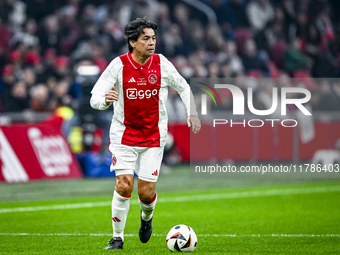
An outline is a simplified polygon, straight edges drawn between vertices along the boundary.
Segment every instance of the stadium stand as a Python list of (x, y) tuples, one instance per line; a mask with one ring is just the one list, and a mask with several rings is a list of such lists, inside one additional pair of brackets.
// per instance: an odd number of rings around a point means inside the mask
[[(340, 10), (338, 0), (305, 0), (301, 1), (285, 0), (276, 1), (262, 0), (196, 0), (216, 15), (216, 21), (205, 14), (204, 9), (195, 7), (191, 3), (196, 1), (175, 1), (137, 0), (115, 1), (64, 0), (58, 1), (36, 0), (5, 0), (0, 2), (0, 113), (27, 112), (52, 113), (62, 106), (68, 106), (76, 115), (80, 111), (87, 113), (88, 118), (79, 121), (91, 122), (91, 109), (82, 106), (87, 105), (88, 95), (93, 82), (113, 58), (127, 50), (123, 31), (126, 23), (135, 18), (144, 16), (158, 23), (157, 52), (167, 55), (185, 78), (226, 77), (241, 79), (248, 76), (258, 78), (265, 77), (283, 79), (288, 78), (338, 78), (340, 74)], [(313, 89), (313, 99), (311, 103), (313, 111), (338, 111), (340, 107), (340, 88), (339, 82), (326, 81), (307, 89)], [(70, 125), (80, 125), (76, 122), (66, 126), (65, 131), (69, 133)], [(107, 121), (100, 121), (96, 124), (107, 127)], [(244, 87), (251, 86), (247, 82)]]

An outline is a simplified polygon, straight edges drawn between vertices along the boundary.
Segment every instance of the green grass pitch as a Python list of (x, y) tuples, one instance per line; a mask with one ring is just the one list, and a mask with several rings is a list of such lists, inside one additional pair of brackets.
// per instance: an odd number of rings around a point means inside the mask
[(186, 224), (192, 227), (198, 235), (198, 244), (194, 254), (340, 254), (340, 180), (273, 179), (191, 179), (187, 167), (178, 167), (170, 174), (160, 176), (157, 186), (158, 194), (158, 201), (154, 215), (153, 226), (153, 235), (147, 244), (143, 244), (139, 241), (138, 232), (140, 221), (140, 210), (135, 189), (131, 201), (131, 205), (125, 232), (124, 251), (105, 251), (104, 248), (111, 237), (111, 196), (114, 185), (114, 179), (91, 179), (60, 181), (47, 181), (24, 184), (0, 184), (0, 254), (153, 254), (171, 254), (166, 245), (165, 237), (168, 231), (176, 224)]

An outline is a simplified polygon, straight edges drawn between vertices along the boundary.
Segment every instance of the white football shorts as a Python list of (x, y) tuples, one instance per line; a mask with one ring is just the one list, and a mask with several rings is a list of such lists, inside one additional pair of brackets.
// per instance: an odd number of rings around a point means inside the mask
[(139, 179), (150, 182), (156, 182), (158, 178), (160, 170), (164, 150), (164, 146), (160, 147), (136, 147), (119, 144), (115, 144), (111, 143), (109, 149), (112, 154), (112, 162), (110, 167), (110, 171), (115, 171), (117, 177), (119, 175), (132, 174), (132, 176), (135, 172)]

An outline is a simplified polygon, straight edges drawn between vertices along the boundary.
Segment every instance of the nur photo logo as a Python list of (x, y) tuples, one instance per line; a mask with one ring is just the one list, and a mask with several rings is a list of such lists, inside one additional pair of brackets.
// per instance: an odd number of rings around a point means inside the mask
[[(311, 116), (311, 113), (304, 104), (308, 103), (312, 97), (310, 91), (305, 88), (297, 87), (272, 87), (269, 97), (271, 98), (271, 106), (267, 109), (257, 109), (254, 105), (254, 87), (247, 87), (246, 96), (240, 87), (230, 84), (216, 83), (212, 86), (202, 82), (196, 82), (199, 84), (201, 90), (206, 93), (201, 94), (201, 115), (208, 115), (208, 101), (207, 94), (211, 97), (216, 107), (217, 105), (216, 96), (222, 107), (222, 101), (220, 96), (216, 89), (227, 89), (232, 98), (232, 116), (245, 116), (246, 110), (250, 113), (256, 116), (261, 116), (262, 118), (238, 121), (225, 119), (213, 119), (213, 128), (217, 125), (224, 125), (229, 123), (231, 127), (234, 125), (240, 125), (254, 127), (262, 127), (265, 122), (270, 122), (273, 128), (275, 122), (280, 122), (283, 127), (294, 127), (298, 125), (297, 119), (284, 119), (287, 115), (287, 109), (288, 107), (296, 109), (306, 116)], [(273, 118), (263, 119), (264, 116), (270, 116), (279, 109), (280, 114), (280, 118)], [(210, 110), (214, 111), (214, 106), (212, 106)], [(211, 113), (212, 117), (215, 114)]]
[[(202, 103), (201, 112), (202, 115), (206, 115), (207, 113), (207, 95), (208, 94), (212, 99), (214, 102), (215, 106), (217, 106), (216, 100), (215, 99), (213, 95), (209, 90), (203, 88), (199, 88), (202, 90), (207, 93), (207, 94), (203, 94), (201, 95), (202, 99)], [(222, 107), (222, 102), (220, 97), (216, 90), (211, 86), (205, 83), (199, 82), (198, 83), (208, 88), (212, 91), (214, 92), (218, 99)]]

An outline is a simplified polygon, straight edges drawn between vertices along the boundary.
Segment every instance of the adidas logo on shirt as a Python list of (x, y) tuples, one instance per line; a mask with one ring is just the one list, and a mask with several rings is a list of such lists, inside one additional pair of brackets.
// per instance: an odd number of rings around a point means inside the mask
[(136, 81), (133, 77), (127, 82), (136, 82)]

